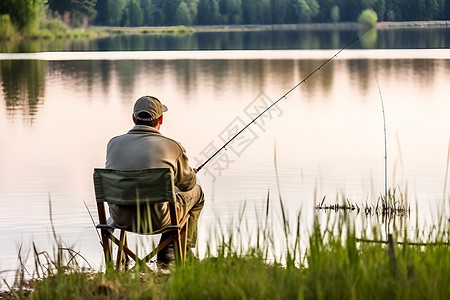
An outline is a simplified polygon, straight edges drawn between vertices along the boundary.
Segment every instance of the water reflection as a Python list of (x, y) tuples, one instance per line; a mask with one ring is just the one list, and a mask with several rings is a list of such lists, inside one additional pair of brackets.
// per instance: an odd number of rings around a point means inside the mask
[(372, 30), (365, 33), (361, 32), (360, 35), (364, 34), (364, 36), (360, 39), (361, 45), (363, 49), (372, 49), (377, 48), (378, 32), (377, 30)]
[(24, 119), (33, 122), (38, 110), (44, 103), (45, 81), (48, 66), (48, 62), (32, 60), (7, 60), (5, 61), (0, 61), (0, 78), (3, 90), (7, 118), (11, 120), (15, 119), (16, 112), (20, 112)]
[[(283, 30), (220, 32), (199, 32), (194, 34), (169, 36), (155, 35), (120, 35), (97, 39), (87, 40), (38, 40), (0, 41), (0, 53), (11, 53), (55, 51), (156, 51), (179, 50), (254, 50), (277, 49), (341, 49), (363, 33), (357, 29), (351, 30)], [(364, 35), (359, 42), (351, 46), (356, 49), (417, 49), (450, 48), (450, 30), (443, 28), (403, 28), (401, 29), (383, 29), (373, 30)]]
[[(183, 50), (253, 50), (276, 49), (340, 49), (363, 33), (356, 30), (298, 30), (243, 32), (200, 32), (192, 35), (167, 37), (147, 35), (109, 37), (89, 42), (89, 50), (107, 51)], [(361, 43), (356, 43), (352, 48), (372, 49), (403, 48), (450, 48), (450, 31), (442, 28), (436, 29), (407, 29), (373, 30), (369, 32), (361, 39)]]
[[(207, 60), (160, 60), (152, 61), (124, 60), (113, 61), (103, 60), (68, 61), (12, 60), (0, 60), (1, 72), (1, 81), (8, 120), (13, 121), (16, 113), (26, 116), (33, 122), (37, 112), (44, 103), (44, 95), (47, 75), (53, 80), (69, 83), (77, 88), (91, 91), (101, 86), (103, 91), (107, 94), (112, 85), (117, 85), (124, 100), (136, 92), (136, 82), (140, 80), (157, 85), (163, 84), (166, 78), (176, 78), (176, 89), (183, 91), (189, 96), (196, 93), (200, 85), (209, 87), (216, 93), (226, 93), (229, 85), (239, 92), (244, 86), (251, 85), (255, 90), (265, 91), (268, 84), (283, 86), (288, 89), (313, 72), (324, 61), (320, 60)], [(331, 101), (332, 90), (339, 88), (341, 83), (335, 74), (345, 69), (349, 75), (350, 86), (366, 94), (373, 83), (375, 71), (380, 76), (387, 76), (392, 73), (399, 73), (421, 86), (432, 86), (439, 67), (445, 69), (450, 68), (450, 62), (446, 60), (420, 59), (384, 60), (353, 59), (351, 60), (337, 60), (327, 65), (304, 84), (301, 89), (305, 96), (302, 101), (314, 101), (313, 94), (319, 93), (323, 95), (322, 99)]]

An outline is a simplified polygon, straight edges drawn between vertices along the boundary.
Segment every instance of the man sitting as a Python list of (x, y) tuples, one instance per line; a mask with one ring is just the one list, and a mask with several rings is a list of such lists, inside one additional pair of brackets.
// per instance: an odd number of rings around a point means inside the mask
[[(176, 141), (162, 135), (159, 130), (163, 122), (163, 113), (169, 109), (156, 98), (151, 96), (143, 96), (135, 102), (132, 118), (135, 125), (128, 133), (113, 138), (108, 142), (105, 167), (109, 169), (124, 170), (130, 170), (156, 168), (171, 168), (174, 175), (174, 183), (176, 191), (176, 204), (178, 216), (180, 221), (186, 214), (190, 215), (187, 238), (188, 249), (196, 246), (198, 221), (204, 203), (204, 195), (202, 189), (196, 182), (196, 174), (189, 164), (185, 149)], [(109, 205), (110, 216), (118, 227), (129, 230), (143, 233), (158, 229), (170, 223), (170, 217), (168, 203), (158, 203), (149, 206), (133, 207), (113, 204)], [(170, 244), (157, 254), (157, 260), (161, 263), (169, 263), (174, 260), (174, 253), (173, 244)], [(160, 242), (167, 237), (163, 234)]]

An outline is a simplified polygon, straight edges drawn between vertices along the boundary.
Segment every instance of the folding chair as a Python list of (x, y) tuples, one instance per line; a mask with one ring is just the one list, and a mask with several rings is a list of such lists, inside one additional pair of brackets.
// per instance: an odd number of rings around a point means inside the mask
[[(99, 219), (99, 223), (96, 227), (100, 229), (105, 261), (107, 265), (113, 264), (112, 258), (113, 250), (112, 243), (117, 244), (117, 256), (115, 268), (120, 270), (122, 266), (126, 269), (130, 258), (142, 267), (147, 267), (146, 263), (167, 245), (173, 242), (175, 255), (175, 260), (177, 265), (181, 264), (185, 261), (187, 241), (187, 234), (189, 213), (181, 220), (178, 219), (176, 207), (176, 195), (174, 190), (173, 173), (171, 169), (167, 168), (159, 168), (139, 170), (121, 171), (117, 170), (96, 168), (93, 175), (95, 192)], [(110, 217), (107, 221), (104, 202), (111, 204), (115, 204), (131, 206), (135, 206), (137, 210), (144, 207), (150, 208), (152, 204), (168, 202), (169, 207), (171, 224), (154, 231), (149, 228), (142, 232), (138, 227), (137, 230), (128, 230), (118, 227)], [(160, 242), (158, 246), (143, 258), (139, 258), (135, 253), (128, 248), (127, 242), (126, 231), (133, 232), (137, 234), (163, 234), (168, 237), (164, 240)], [(119, 229), (120, 233), (119, 238), (115, 237), (113, 233), (114, 229)]]

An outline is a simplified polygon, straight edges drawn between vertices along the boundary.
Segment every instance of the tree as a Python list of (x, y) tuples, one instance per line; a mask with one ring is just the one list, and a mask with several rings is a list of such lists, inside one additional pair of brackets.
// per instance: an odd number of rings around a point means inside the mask
[(426, 20), (426, 21), (430, 20), (434, 20), (438, 18), (440, 10), (439, 0), (428, 0), (424, 2), (425, 6), (425, 7), (423, 15), (420, 16), (420, 20)]
[(198, 10), (198, 0), (187, 0), (183, 1), (186, 2), (190, 11), (190, 14), (193, 22), (195, 22), (196, 18), (197, 18)]
[(331, 14), (334, 7), (336, 7), (336, 0), (317, 0), (317, 2), (319, 6), (319, 12), (315, 20), (319, 22), (329, 22), (332, 18)]
[(340, 18), (340, 16), (339, 7), (336, 5), (332, 7), (330, 14), (330, 18), (332, 22), (339, 22)]
[(271, 0), (272, 16), (272, 21), (274, 24), (278, 24), (289, 23), (289, 21), (287, 17), (290, 10), (290, 0)]
[(97, 0), (97, 2), (94, 8), (97, 12), (96, 18), (95, 19), (95, 23), (98, 24), (102, 25), (107, 24), (108, 12), (108, 0)]
[(186, 3), (185, 2), (181, 2), (177, 9), (175, 13), (175, 24), (180, 25), (191, 25), (192, 23), (192, 21), (189, 9)]
[(86, 23), (85, 19), (92, 21), (96, 16), (97, 12), (95, 8), (97, 0), (46, 0), (50, 10), (57, 12), (62, 16), (64, 16), (64, 21), (76, 26)]
[(269, 0), (262, 0), (262, 22), (265, 24), (271, 24), (273, 23), (272, 18), (271, 5), (271, 1)]
[(444, 15), (443, 19), (448, 20), (450, 20), (450, 0), (445, 0), (444, 9)]
[(151, 9), (152, 1), (150, 0), (140, 0), (140, 9), (142, 10), (143, 16), (143, 25), (151, 25)]
[(386, 17), (388, 17), (383, 15), (387, 12), (386, 5), (386, 0), (377, 0), (373, 6), (368, 8), (372, 8), (377, 14), (379, 16), (383, 17), (383, 20), (380, 18), (380, 22), (381, 21), (386, 20)]
[(119, 26), (121, 22), (124, 9), (126, 5), (126, 0), (107, 0), (107, 14), (106, 25), (113, 26)]
[(244, 23), (249, 24), (261, 24), (262, 22), (262, 18), (261, 1), (255, 0), (242, 0), (242, 7), (243, 19)]
[(396, 9), (394, 9), (396, 5), (396, 1), (395, 3), (394, 0), (385, 0), (385, 10), (383, 13), (383, 14), (387, 12), (386, 16), (384, 17), (380, 17), (381, 21), (393, 21), (398, 20), (398, 18), (400, 14), (398, 14)]
[(217, 0), (200, 0), (197, 7), (198, 11), (197, 18), (197, 23), (201, 25), (210, 25), (217, 24), (221, 23), (221, 17)]
[(219, 5), (219, 11), (223, 18), (224, 23), (227, 24), (238, 24), (242, 23), (243, 19), (242, 18), (242, 1), (240, 0), (220, 0)]
[(341, 21), (345, 21), (350, 22), (356, 21), (357, 18), (362, 10), (363, 10), (362, 5), (360, 1), (350, 0), (340, 0), (338, 3), (340, 13), (340, 17)]
[(364, 9), (366, 10), (362, 11), (358, 18), (358, 22), (366, 26), (368, 26), (373, 27), (376, 23), (378, 19), (378, 17), (375, 11), (371, 9)]
[(124, 14), (123, 13), (122, 18), (121, 25), (124, 26), (141, 26), (143, 23), (143, 12), (140, 8), (140, 3), (136, 0), (128, 0), (128, 1), (125, 7)]
[(404, 3), (399, 10), (401, 14), (401, 19), (406, 21), (413, 20), (433, 20), (437, 18), (439, 14), (439, 2), (436, 0), (409, 0)]
[(295, 0), (293, 1), (293, 5), (295, 16), (297, 22), (310, 22), (314, 17), (318, 15), (319, 11), (319, 6), (317, 2), (317, 0)]
[(17, 34), (17, 30), (15, 26), (11, 22), (9, 14), (0, 14), (0, 36), (3, 38), (8, 39), (16, 35)]
[(11, 23), (21, 32), (25, 34), (31, 33), (39, 28), (39, 16), (42, 5), (42, 0), (1, 0), (0, 15), (9, 15)]
[(176, 11), (178, 8), (181, 2), (181, 0), (164, 0), (163, 3), (163, 7), (162, 5), (164, 15), (165, 25), (172, 25), (176, 23), (175, 20)]

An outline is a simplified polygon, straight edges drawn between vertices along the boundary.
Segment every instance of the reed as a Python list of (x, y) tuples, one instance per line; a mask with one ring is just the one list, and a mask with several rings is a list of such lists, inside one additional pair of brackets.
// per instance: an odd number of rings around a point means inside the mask
[[(443, 214), (440, 225), (429, 231), (409, 237), (408, 230), (393, 230), (388, 240), (380, 226), (369, 227), (365, 230), (357, 230), (354, 215), (344, 212), (335, 214), (336, 218), (329, 217), (323, 224), (320, 220), (320, 213), (316, 211), (308, 235), (302, 236), (300, 228), (301, 212), (293, 223), (282, 217), (277, 221), (269, 210), (271, 200), (269, 196), (265, 199), (263, 213), (258, 213), (256, 230), (249, 228), (244, 216), (247, 209), (245, 204), (240, 210), (238, 219), (211, 232), (216, 235), (216, 245), (211, 244), (201, 260), (189, 258), (184, 266), (170, 269), (170, 273), (135, 269), (125, 272), (119, 272), (107, 269), (103, 272), (94, 271), (79, 253), (64, 246), (54, 231), (55, 245), (52, 255), (33, 246), (32, 255), (35, 271), (24, 268), (28, 255), (19, 254), (22, 267), (17, 272), (17, 280), (6, 295), (12, 299), (167, 299), (260, 299), (333, 299), (379, 299), (383, 298), (418, 299), (446, 299), (450, 294), (450, 277), (449, 218)], [(30, 275), (34, 280), (26, 280)], [(279, 205), (284, 207), (280, 198)]]

